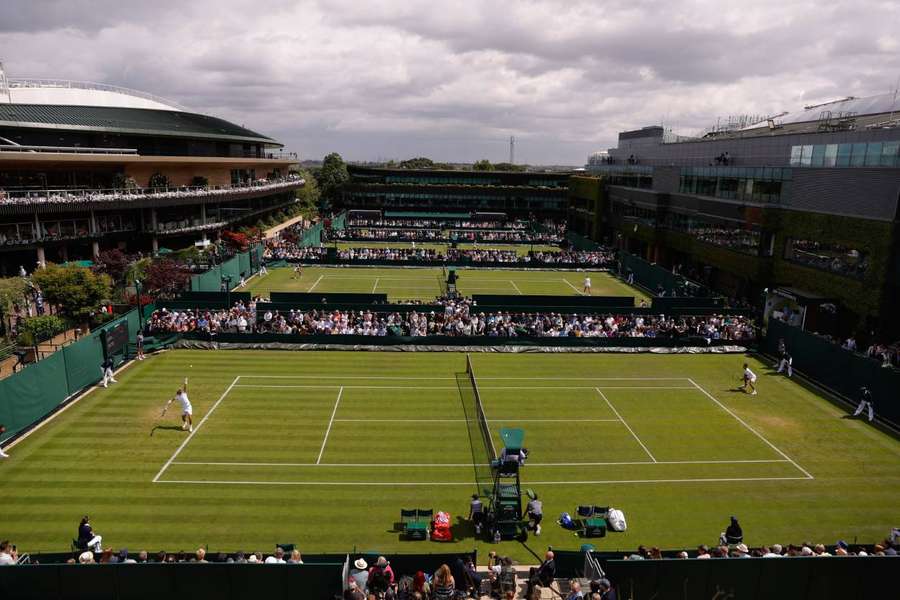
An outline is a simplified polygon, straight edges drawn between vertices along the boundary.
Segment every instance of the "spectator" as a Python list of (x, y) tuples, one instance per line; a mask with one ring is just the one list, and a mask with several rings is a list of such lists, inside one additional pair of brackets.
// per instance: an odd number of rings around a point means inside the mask
[(203, 548), (199, 548), (195, 554), (196, 562), (201, 563), (207, 563), (206, 556), (206, 550)]
[(79, 548), (85, 548), (99, 553), (102, 549), (102, 537), (94, 532), (89, 522), (89, 516), (84, 516), (81, 521), (78, 530), (77, 542)]
[(290, 557), (287, 561), (287, 563), (292, 564), (304, 564), (299, 550), (295, 549), (291, 553)]
[(283, 557), (284, 557), (284, 550), (280, 547), (276, 547), (274, 555), (270, 556), (265, 559), (265, 564), (285, 564), (286, 562)]
[(569, 581), (569, 585), (570, 589), (569, 593), (566, 597), (566, 600), (581, 600), (584, 596), (581, 590), (581, 586), (578, 581), (573, 579)]
[(544, 561), (536, 568), (532, 567), (529, 574), (529, 579), (527, 584), (526, 597), (530, 597), (535, 587), (539, 585), (543, 587), (549, 587), (555, 578), (556, 568), (553, 551), (547, 550)]
[(7, 540), (0, 542), (0, 565), (12, 565), (16, 564), (18, 557), (16, 547)]
[(732, 516), (730, 519), (730, 523), (721, 537), (721, 543), (731, 545), (740, 544), (743, 540), (743, 534), (741, 526), (740, 526), (736, 517)]
[[(9, 456), (0, 446), (0, 459), (10, 458), (9, 457)], [(2, 434), (6, 432), (6, 429), (4, 424), (0, 423), (0, 436), (2, 436)]]
[(368, 575), (367, 584), (368, 592), (377, 594), (384, 593), (395, 583), (394, 574), (387, 559), (381, 555), (377, 560), (376, 565), (370, 568)]
[(95, 564), (94, 556), (93, 552), (89, 551), (83, 551), (79, 556), (78, 560), (79, 564)]
[(442, 564), (435, 573), (432, 584), (432, 596), (433, 600), (449, 600), (455, 596), (456, 585), (448, 565)]
[(368, 570), (367, 562), (362, 558), (358, 558), (353, 564), (353, 568), (350, 570), (349, 575), (348, 583), (355, 584), (358, 588), (364, 592), (367, 590)]

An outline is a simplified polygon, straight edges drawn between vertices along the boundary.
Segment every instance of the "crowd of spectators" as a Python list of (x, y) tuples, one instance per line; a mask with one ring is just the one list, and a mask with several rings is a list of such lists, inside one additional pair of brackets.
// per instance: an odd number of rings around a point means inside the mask
[(804, 265), (850, 277), (863, 277), (868, 269), (868, 258), (866, 254), (837, 244), (824, 243), (808, 240), (793, 239), (789, 241), (791, 251), (788, 259)]
[(746, 253), (757, 254), (760, 243), (760, 231), (733, 228), (711, 227), (704, 228), (696, 228), (691, 230), (694, 236), (701, 241), (719, 246)]
[(133, 200), (148, 196), (158, 199), (197, 198), (212, 199), (246, 191), (271, 191), (295, 185), (301, 178), (295, 174), (276, 180), (260, 180), (224, 187), (191, 187), (187, 186), (177, 187), (110, 190), (36, 190), (18, 194), (8, 192), (0, 197), (0, 204), (69, 204), (95, 202), (117, 202)]
[(745, 317), (722, 315), (678, 317), (588, 313), (518, 313), (506, 311), (484, 312), (469, 302), (447, 302), (442, 310), (401, 312), (393, 311), (323, 309), (257, 312), (255, 303), (244, 304), (239, 302), (232, 309), (174, 310), (162, 309), (154, 312), (148, 321), (149, 332), (249, 333), (253, 332), (304, 335), (430, 336), (434, 335), (458, 337), (585, 337), (618, 338), (633, 337), (669, 339), (695, 337), (717, 340), (748, 341), (755, 337), (753, 321)]
[(485, 249), (468, 249), (448, 248), (446, 256), (449, 261), (466, 261), (474, 263), (515, 263), (522, 262), (518, 254), (515, 250)]
[(339, 260), (358, 260), (365, 261), (376, 260), (400, 262), (438, 261), (442, 258), (435, 249), (413, 248), (352, 248), (340, 249), (336, 252)]
[(321, 261), (325, 259), (327, 252), (326, 247), (316, 246), (301, 246), (295, 242), (280, 238), (274, 238), (266, 242), (266, 246), (264, 252), (264, 258), (271, 260), (291, 260), (313, 262)]
[[(463, 229), (524, 230), (528, 228), (528, 221), (518, 220), (514, 221), (502, 220), (460, 220), (420, 218), (386, 218), (372, 219), (351, 217), (347, 223), (349, 227), (384, 228), (425, 228), (442, 230), (443, 229)], [(553, 227), (559, 227), (555, 223)]]

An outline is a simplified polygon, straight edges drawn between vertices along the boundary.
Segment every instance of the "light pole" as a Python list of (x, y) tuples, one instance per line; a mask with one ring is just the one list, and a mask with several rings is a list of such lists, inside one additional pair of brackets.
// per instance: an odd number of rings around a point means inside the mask
[(135, 278), (134, 282), (137, 298), (137, 303), (139, 315), (139, 331), (143, 329), (143, 309), (142, 302), (141, 283), (139, 279)]

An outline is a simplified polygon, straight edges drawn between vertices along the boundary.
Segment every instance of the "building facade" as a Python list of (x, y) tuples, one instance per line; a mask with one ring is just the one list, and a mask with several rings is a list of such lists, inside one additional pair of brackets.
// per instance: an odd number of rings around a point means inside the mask
[(501, 212), (513, 217), (526, 217), (530, 215), (549, 218), (565, 218), (568, 200), (567, 173), (426, 170), (373, 168), (349, 165), (350, 181), (341, 186), (337, 208), (391, 211), (460, 212)]
[(618, 147), (591, 156), (584, 177), (573, 178), (570, 197), (570, 223), (573, 228), (598, 239), (603, 239), (666, 267), (675, 267), (726, 294), (758, 301), (764, 290), (784, 286), (835, 308), (829, 317), (823, 317), (816, 327), (837, 335), (877, 331), (900, 337), (895, 311), (900, 302), (900, 247), (898, 243), (900, 185), (900, 101), (889, 95), (868, 98), (849, 98), (737, 127), (726, 127), (697, 138), (676, 137), (656, 126), (620, 133)]
[(103, 249), (116, 247), (128, 252), (152, 252), (163, 246), (185, 246), (243, 221), (252, 220), (295, 203), (295, 190), (304, 184), (296, 174), (297, 158), (281, 152), (282, 145), (274, 139), (216, 117), (195, 113), (149, 94), (102, 85), (52, 80), (8, 80), (0, 74), (0, 275), (14, 274), (21, 264), (30, 270), (38, 263), (94, 258)]

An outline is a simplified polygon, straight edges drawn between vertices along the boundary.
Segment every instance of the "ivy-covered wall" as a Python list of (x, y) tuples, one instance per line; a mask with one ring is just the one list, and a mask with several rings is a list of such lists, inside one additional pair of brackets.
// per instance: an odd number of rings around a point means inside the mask
[[(836, 298), (846, 307), (851, 309), (861, 317), (877, 315), (883, 307), (884, 296), (888, 282), (890, 262), (895, 242), (896, 228), (894, 223), (816, 213), (779, 210), (773, 220), (777, 219), (774, 252), (774, 283), (812, 290), (824, 296)], [(805, 266), (783, 259), (789, 238), (807, 239), (844, 245), (868, 254), (869, 266), (863, 278), (846, 277), (820, 269)]]

